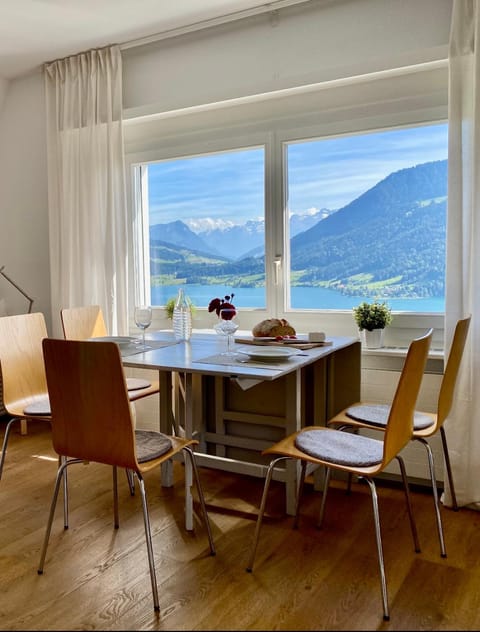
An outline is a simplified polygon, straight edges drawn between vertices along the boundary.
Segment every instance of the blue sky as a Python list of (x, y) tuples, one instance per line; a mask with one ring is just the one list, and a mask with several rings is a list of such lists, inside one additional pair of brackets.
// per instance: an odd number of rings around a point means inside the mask
[[(447, 158), (447, 124), (442, 124), (333, 138), (324, 140), (288, 144), (288, 177), (289, 183), (288, 204), (291, 213), (304, 213), (311, 209), (338, 209), (352, 201), (394, 171), (426, 162)], [(199, 220), (210, 218), (215, 221), (224, 220), (240, 223), (263, 216), (264, 208), (264, 173), (263, 150), (258, 148), (155, 163), (149, 166), (149, 200), (151, 224), (164, 223), (176, 220)]]

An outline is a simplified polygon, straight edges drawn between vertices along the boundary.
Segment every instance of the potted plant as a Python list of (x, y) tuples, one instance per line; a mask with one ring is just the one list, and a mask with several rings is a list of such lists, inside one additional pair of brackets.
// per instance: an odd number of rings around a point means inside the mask
[(385, 327), (392, 323), (392, 319), (391, 308), (384, 302), (381, 303), (377, 301), (370, 303), (364, 301), (359, 305), (353, 309), (354, 318), (360, 332), (361, 339), (365, 341), (366, 348), (379, 348), (383, 346), (383, 335)]
[[(166, 316), (169, 320), (173, 320), (173, 314), (177, 298), (178, 297), (172, 297), (167, 300), (165, 307)], [(186, 296), (186, 300), (189, 305), (192, 319), (193, 321), (196, 312), (196, 308), (194, 304), (188, 296)]]

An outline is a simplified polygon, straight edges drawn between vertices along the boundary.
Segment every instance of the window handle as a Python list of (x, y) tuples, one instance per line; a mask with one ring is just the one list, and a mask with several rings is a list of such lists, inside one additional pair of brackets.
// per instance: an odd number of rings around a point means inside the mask
[(280, 256), (276, 256), (274, 260), (274, 279), (275, 285), (278, 285), (280, 281), (281, 268), (282, 264), (282, 257)]

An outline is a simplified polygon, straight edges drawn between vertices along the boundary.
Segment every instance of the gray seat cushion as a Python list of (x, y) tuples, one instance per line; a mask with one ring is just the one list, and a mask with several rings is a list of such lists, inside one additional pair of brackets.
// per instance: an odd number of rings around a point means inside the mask
[(48, 395), (44, 397), (40, 397), (25, 407), (23, 411), (25, 415), (29, 415), (36, 416), (34, 415), (45, 416), (51, 416), (51, 409), (49, 400)]
[(146, 462), (162, 456), (172, 448), (172, 443), (169, 437), (161, 433), (155, 431), (135, 430), (136, 446), (136, 451), (137, 461), (140, 463)]
[[(352, 406), (346, 410), (346, 415), (354, 420), (371, 424), (372, 426), (385, 427), (387, 423), (390, 410), (390, 405), (384, 404), (379, 404), (377, 405), (364, 405)], [(432, 419), (428, 416), (419, 412), (415, 412), (414, 417), (414, 430), (420, 430), (425, 429), (433, 425)]]
[(147, 388), (151, 386), (151, 382), (148, 381), (144, 379), (138, 378), (132, 378), (128, 377), (130, 378), (126, 378), (126, 382), (128, 391), (140, 390), (141, 389)]
[(336, 464), (358, 467), (365, 467), (379, 464), (383, 457), (383, 441), (362, 436), (338, 430), (325, 429), (307, 430), (297, 435), (295, 442), (297, 449), (312, 457)]

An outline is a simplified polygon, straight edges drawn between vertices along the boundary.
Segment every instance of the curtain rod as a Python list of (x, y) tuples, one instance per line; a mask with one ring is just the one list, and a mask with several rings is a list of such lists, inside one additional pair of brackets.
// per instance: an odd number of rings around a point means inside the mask
[(281, 9), (300, 4), (312, 1), (310, 0), (275, 0), (273, 2), (249, 9), (239, 11), (214, 18), (204, 20), (180, 27), (163, 31), (153, 35), (125, 42), (119, 45), (120, 50), (124, 50), (175, 37), (232, 22), (245, 18), (277, 11)]

